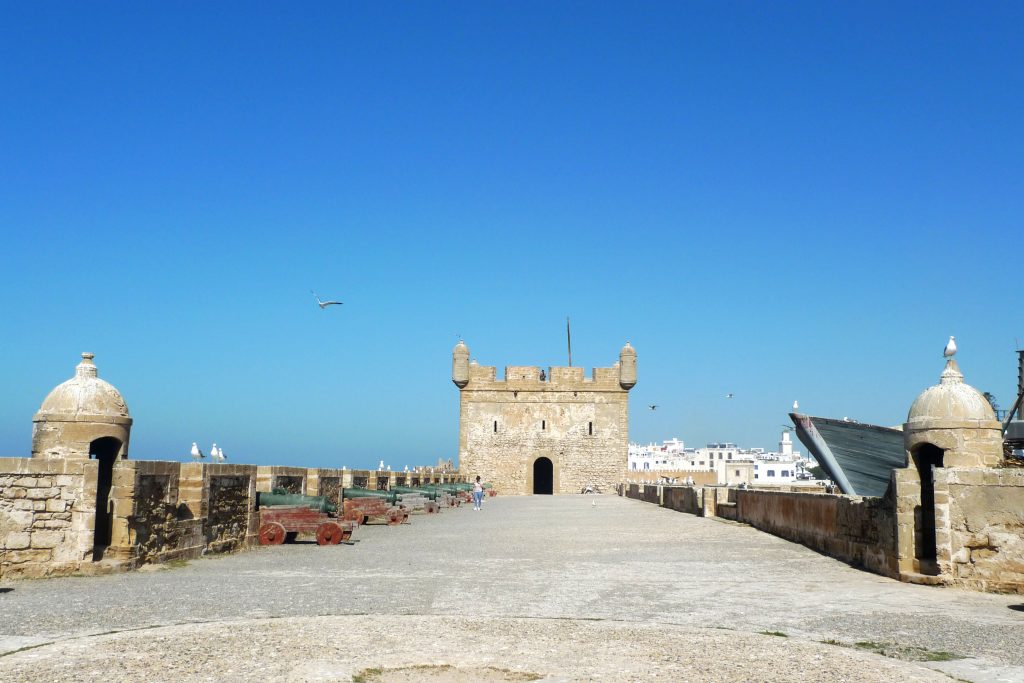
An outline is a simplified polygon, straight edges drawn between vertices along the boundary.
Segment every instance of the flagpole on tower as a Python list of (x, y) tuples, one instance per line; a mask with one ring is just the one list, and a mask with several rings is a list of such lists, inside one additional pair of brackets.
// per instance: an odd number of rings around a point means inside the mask
[(569, 367), (572, 367), (571, 337), (570, 324), (570, 319), (567, 315), (567, 333), (568, 355), (568, 363)]

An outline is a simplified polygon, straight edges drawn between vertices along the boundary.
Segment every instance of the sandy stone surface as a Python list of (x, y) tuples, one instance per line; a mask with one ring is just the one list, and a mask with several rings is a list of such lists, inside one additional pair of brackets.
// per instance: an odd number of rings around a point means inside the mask
[[(785, 682), (790, 681), (901, 681), (912, 683), (950, 680), (947, 676), (919, 666), (853, 650), (809, 642), (780, 643), (779, 637), (650, 624), (541, 619), (500, 619), (424, 616), (403, 616), (385, 622), (364, 617), (346, 616), (213, 623), (128, 632), (73, 640), (4, 658), (3, 680), (100, 682), (109, 680), (164, 681), (246, 681), (258, 678), (285, 681), (351, 681), (354, 674), (407, 668), (376, 680), (390, 682), (408, 680), (458, 681), (466, 672), (489, 672), (490, 681), (515, 680), (495, 676), (502, 670), (526, 675), (519, 678), (552, 681), (651, 681), (708, 680)], [(412, 667), (437, 667), (432, 673)]]
[[(369, 682), (489, 680), (505, 671), (550, 681), (707, 680), (778, 681), (901, 680), (1024, 681), (1024, 599), (952, 589), (909, 585), (872, 575), (745, 526), (704, 519), (609, 495), (489, 499), (480, 513), (467, 508), (414, 518), (408, 526), (359, 528), (353, 546), (286, 545), (197, 560), (184, 567), (110, 576), (14, 582), (0, 588), (0, 681), (221, 680), (351, 681), (359, 673)], [(906, 661), (876, 654), (877, 649), (914, 659), (955, 657), (946, 661)]]

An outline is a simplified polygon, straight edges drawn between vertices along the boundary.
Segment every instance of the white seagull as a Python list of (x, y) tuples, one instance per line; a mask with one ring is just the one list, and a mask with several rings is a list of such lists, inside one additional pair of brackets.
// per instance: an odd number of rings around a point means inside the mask
[(318, 297), (313, 290), (310, 290), (314, 296), (319, 307), (323, 309), (331, 305), (343, 305), (343, 302), (339, 301), (331, 300), (327, 301), (323, 301)]
[(728, 399), (734, 398), (734, 394), (732, 393), (728, 393), (726, 396), (727, 400)]
[(799, 408), (798, 401), (795, 400), (793, 403), (793, 407), (792, 408), (795, 413)]
[(205, 457), (205, 456), (198, 447), (196, 442), (193, 442), (191, 449), (191, 457), (195, 460), (199, 460)]
[(946, 358), (952, 358), (958, 350), (956, 345), (954, 336), (950, 336), (949, 340), (946, 345), (944, 349), (943, 356)]
[(218, 448), (218, 462), (224, 462), (227, 458), (222, 448)]

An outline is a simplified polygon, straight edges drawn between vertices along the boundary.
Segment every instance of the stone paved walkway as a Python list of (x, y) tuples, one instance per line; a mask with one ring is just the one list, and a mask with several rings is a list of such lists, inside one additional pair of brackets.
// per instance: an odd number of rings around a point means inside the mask
[[(744, 526), (703, 519), (612, 496), (489, 498), (482, 512), (462, 509), (413, 518), (409, 526), (359, 528), (354, 546), (286, 545), (194, 561), (183, 567), (110, 576), (13, 582), (0, 587), (0, 681), (93, 680), (250, 680), (259, 673), (273, 680), (348, 681), (359, 670), (438, 665), (480, 681), (482, 671), (528, 672), (550, 680), (922, 680), (1024, 681), (1024, 598), (903, 584), (857, 570), (807, 549)], [(956, 655), (950, 661), (906, 661), (874, 654), (877, 649), (915, 659)]]

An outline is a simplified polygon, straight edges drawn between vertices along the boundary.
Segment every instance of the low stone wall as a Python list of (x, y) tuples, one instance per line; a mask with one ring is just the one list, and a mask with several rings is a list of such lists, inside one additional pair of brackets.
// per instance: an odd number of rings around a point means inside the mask
[(31, 578), (72, 574), (80, 570), (83, 564), (91, 562), (95, 499), (89, 501), (83, 493), (89, 485), (95, 490), (98, 469), (96, 461), (55, 459), (1, 458), (0, 463), (0, 579)]
[(850, 563), (884, 575), (897, 576), (895, 518), (892, 501), (882, 498), (867, 498), (834, 494), (780, 492), (750, 489), (729, 491), (736, 504), (736, 520)]
[(205, 539), (206, 549), (211, 552), (224, 552), (236, 550), (255, 543), (258, 526), (258, 513), (256, 507), (256, 467), (245, 465), (230, 465), (219, 464), (210, 466), (207, 498), (209, 502), (205, 527)]
[(663, 496), (663, 506), (676, 511), (683, 512), (700, 516), (704, 516), (703, 504), (702, 500), (703, 496), (703, 487), (677, 486), (672, 486), (665, 489)]
[(942, 568), (950, 583), (979, 590), (1024, 593), (1024, 469), (953, 468), (936, 470), (936, 490), (946, 489), (948, 496), (948, 535), (938, 534), (937, 543), (948, 542), (950, 563)]
[(696, 487), (686, 486), (646, 486), (642, 484), (631, 484), (620, 487), (620, 495), (695, 515), (738, 521), (880, 574), (897, 577), (895, 515), (891, 500), (809, 492), (734, 488), (715, 486)]
[(131, 489), (119, 493), (115, 501), (115, 528), (118, 521), (118, 510), (131, 505), (131, 511), (126, 516), (128, 537), (120, 540), (116, 534), (112, 540), (125, 547), (124, 554), (138, 563), (160, 562), (181, 557), (197, 557), (203, 550), (202, 520), (194, 517), (190, 507), (179, 502), (180, 469), (177, 463), (157, 462), (123, 462), (115, 464), (115, 481), (124, 473), (134, 474)]
[[(110, 545), (94, 547), (99, 461), (86, 459), (0, 458), (0, 579), (28, 578), (72, 574), (95, 574), (134, 568), (141, 564), (198, 557), (207, 552), (225, 552), (244, 548), (257, 542), (259, 515), (256, 505), (258, 492), (280, 487), (297, 494), (323, 495), (340, 507), (341, 488), (353, 486), (354, 477), (363, 477), (372, 485), (390, 488), (404, 473), (319, 468), (279, 467), (194, 462), (117, 460), (113, 463), (108, 501)], [(415, 473), (422, 483), (462, 481), (458, 472)]]

